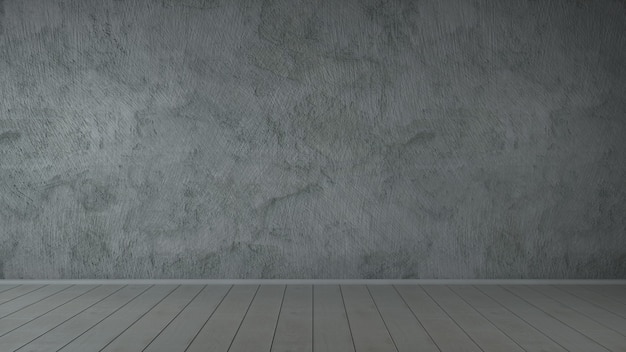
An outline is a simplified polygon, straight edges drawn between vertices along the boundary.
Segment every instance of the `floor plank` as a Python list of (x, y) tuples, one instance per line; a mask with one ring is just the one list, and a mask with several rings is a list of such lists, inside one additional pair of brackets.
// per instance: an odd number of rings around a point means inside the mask
[(611, 312), (623, 318), (626, 318), (626, 306), (612, 299), (592, 290), (590, 290), (585, 286), (567, 286), (567, 292), (595, 305)]
[(523, 348), (528, 351), (561, 352), (567, 352), (564, 348), (544, 334), (492, 299), (474, 287), (468, 286), (453, 285), (449, 287), (458, 295), (487, 319), (503, 331)]
[(341, 285), (341, 289), (352, 334), (356, 351), (358, 352), (365, 351), (379, 352), (386, 351), (397, 351), (393, 340), (373, 300), (368, 291), (366, 286), (362, 285)]
[(77, 297), (95, 288), (95, 285), (77, 285), (57, 292), (42, 299), (36, 301), (26, 306), (24, 306), (10, 314), (3, 317), (0, 321), (0, 337), (41, 316), (68, 302)]
[(339, 285), (316, 285), (313, 287), (314, 293), (314, 318), (313, 322), (314, 348), (314, 352), (347, 352), (354, 351), (354, 346), (340, 289)]
[(404, 300), (422, 324), (437, 345), (441, 351), (450, 351), (455, 352), (468, 351), (475, 352), (481, 350), (459, 326), (432, 300), (420, 286), (410, 285), (398, 285), (396, 288)]
[(123, 332), (156, 305), (171, 293), (177, 286), (175, 285), (157, 285), (151, 287), (121, 309), (117, 311), (103, 320), (59, 350), (65, 352), (74, 352), (97, 351), (103, 348)]
[[(15, 350), (23, 346), (41, 336), (76, 315), (110, 295), (121, 288), (121, 286), (115, 285), (105, 285), (90, 289), (45, 314), (10, 332), (0, 337), (0, 345), (4, 350), (11, 351)], [(63, 292), (70, 292), (68, 290)]]
[(439, 285), (427, 285), (422, 287), (426, 292), (470, 337), (483, 351), (488, 352), (508, 351), (523, 352), (523, 350), (516, 342), (512, 340), (496, 326), (482, 316), (472, 307), (451, 291), (447, 286)]
[(61, 348), (124, 306), (149, 288), (147, 285), (131, 285), (125, 287), (102, 300), (93, 306), (84, 311), (21, 348), (19, 352), (42, 352), (55, 351)]
[(437, 346), (421, 324), (412, 313), (393, 286), (387, 285), (370, 285), (368, 289), (382, 317), (399, 352), (410, 351), (414, 351), (418, 345), (420, 351), (439, 351)]
[(626, 303), (622, 302), (626, 286), (590, 285), (475, 285), (342, 285), (139, 285), (2, 285), (0, 280), (0, 352), (142, 351), (146, 352), (271, 351), (350, 352), (373, 351), (536, 351), (554, 352), (575, 351), (626, 351)]
[(626, 287), (623, 285), (587, 285), (587, 289), (598, 293), (624, 305), (626, 305)]
[(211, 285), (204, 286), (202, 290), (188, 306), (158, 335), (143, 352), (162, 352), (183, 351), (188, 347), (207, 320), (213, 313), (232, 286), (228, 285)]
[(237, 285), (232, 287), (224, 299), (219, 305), (213, 314), (208, 319), (205, 324), (192, 341), (188, 348), (185, 352), (219, 352), (227, 351), (231, 343), (259, 288), (259, 285)]
[(554, 286), (541, 286), (533, 286), (532, 288), (555, 301), (581, 313), (597, 322), (603, 326), (603, 328), (612, 330), (626, 337), (626, 319), (607, 310), (578, 297), (568, 292), (567, 287), (560, 289)]
[(516, 286), (503, 286), (503, 288), (514, 294), (566, 325), (582, 334), (596, 343), (611, 351), (622, 351), (626, 352), (626, 337), (604, 327), (595, 321), (580, 313), (528, 287), (518, 285)]
[(198, 295), (202, 288), (200, 285), (182, 285), (177, 288), (148, 312), (133, 324), (119, 336), (104, 348), (100, 352), (122, 352), (127, 351), (128, 346), (133, 346), (133, 349), (141, 351), (150, 344), (171, 321)]
[(487, 285), (483, 286), (475, 286), (484, 293), (536, 328), (540, 330), (567, 350), (584, 352), (595, 351), (606, 351), (606, 349), (592, 340), (575, 330), (555, 319), (544, 312), (508, 291), (498, 286)]
[(0, 305), (0, 319), (20, 310), (57, 293), (69, 288), (71, 285), (47, 285), (16, 297), (1, 304)]
[(312, 351), (313, 345), (312, 328), (313, 330), (313, 293), (311, 285), (288, 285), (286, 288), (284, 298), (277, 325), (274, 340), (271, 351), (276, 352), (280, 352), (297, 351), (308, 352)]
[(19, 285), (10, 285), (0, 284), (0, 294), (5, 291), (7, 291), (11, 289), (15, 288)]
[(44, 287), (44, 285), (21, 285), (16, 287), (9, 289), (0, 293), (0, 306), (7, 302), (11, 301), (17, 298)]
[(262, 285), (259, 289), (251, 304), (231, 345), (228, 352), (266, 351), (270, 351), (284, 295), (285, 285)]

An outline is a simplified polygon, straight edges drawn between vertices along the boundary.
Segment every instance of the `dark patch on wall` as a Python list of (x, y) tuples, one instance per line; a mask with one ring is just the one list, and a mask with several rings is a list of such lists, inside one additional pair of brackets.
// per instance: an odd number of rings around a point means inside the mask
[(16, 131), (7, 131), (9, 132), (4, 132), (0, 134), (0, 145), (5, 144), (11, 144), (19, 140), (21, 136), (21, 133)]
[(369, 155), (375, 146), (375, 141), (367, 123), (363, 118), (363, 114), (355, 108), (353, 104), (346, 103), (337, 98), (321, 92), (315, 92), (301, 100), (294, 107), (291, 120), (293, 127), (294, 134), (298, 134), (300, 142), (324, 155), (330, 159), (341, 161), (346, 159), (359, 160)]
[(528, 261), (526, 250), (526, 236), (515, 230), (510, 230), (495, 234), (493, 241), (485, 246), (485, 260), (490, 263), (496, 263), (487, 274), (491, 277), (498, 277), (502, 276), (504, 271), (511, 273), (514, 272), (517, 276), (522, 274), (524, 263)]
[(134, 114), (135, 123), (135, 127), (134, 131), (139, 138), (144, 138), (153, 137), (158, 134), (155, 125), (154, 121), (153, 116), (149, 114), (144, 111), (139, 111)]
[(574, 258), (570, 260), (570, 267), (573, 269), (570, 275), (574, 278), (583, 277), (587, 279), (602, 279), (605, 268), (610, 267), (612, 271), (612, 276), (618, 278), (622, 278), (626, 277), (626, 253), (614, 252), (601, 255), (594, 255), (590, 256), (578, 255)]
[(202, 10), (216, 8), (220, 6), (220, 0), (161, 0), (164, 7), (178, 6), (182, 7), (186, 7), (191, 9)]
[[(75, 270), (79, 272), (84, 271), (92, 271), (97, 274), (99, 268), (105, 265), (112, 259), (109, 241), (110, 234), (107, 233), (106, 230), (99, 228), (103, 225), (92, 222), (91, 226), (86, 230), (77, 232), (71, 242), (69, 254)], [(105, 278), (100, 276), (107, 273), (98, 273), (99, 278)]]
[[(216, 273), (218, 273), (221, 265), (221, 257), (219, 253), (211, 252), (204, 255), (197, 259), (197, 266), (200, 273), (200, 277), (209, 278), (217, 278)], [(183, 271), (185, 270), (183, 267)]]
[(419, 258), (419, 253), (412, 253), (407, 250), (388, 252), (380, 250), (374, 250), (362, 256), (362, 262), (359, 269), (363, 274), (363, 279), (380, 279), (384, 278), (397, 279), (420, 279), (419, 272), (420, 272), (419, 261), (423, 258)]
[(263, 6), (261, 12), (261, 23), (258, 29), (259, 35), (264, 39), (278, 45), (284, 45), (288, 47), (299, 47), (317, 41), (318, 33), (320, 29), (319, 23), (316, 19), (316, 15), (315, 10), (318, 5), (318, 1), (302, 1), (268, 0), (263, 2)]
[(50, 200), (50, 196), (57, 188), (65, 186), (70, 187), (72, 186), (71, 182), (65, 179), (60, 175), (56, 175), (48, 180), (41, 182), (44, 184), (39, 188), (40, 192), (41, 198), (46, 201)]
[(262, 279), (272, 279), (277, 278), (276, 273), (284, 264), (284, 257), (279, 247), (274, 245), (266, 245), (249, 243), (233, 242), (225, 256), (229, 257), (230, 261), (234, 260), (240, 276), (244, 277)]
[(214, 252), (204, 253), (198, 251), (182, 256), (175, 256), (164, 258), (154, 258), (154, 260), (160, 262), (160, 276), (164, 278), (192, 278), (215, 279), (220, 278), (219, 276), (223, 266), (221, 253)]
[(5, 15), (4, 4), (4, 0), (0, 0), (0, 34), (1, 36), (4, 32), (4, 26), (3, 24)]
[(0, 279), (5, 279), (5, 264), (10, 261), (15, 257), (15, 253), (18, 247), (19, 243), (13, 236), (5, 234), (1, 234), (7, 237), (4, 238), (0, 238)]
[(414, 134), (405, 142), (401, 144), (401, 147), (406, 148), (416, 145), (420, 146), (427, 143), (431, 141), (436, 137), (436, 133), (432, 131), (419, 131)]
[(96, 212), (105, 210), (115, 202), (115, 193), (109, 188), (112, 186), (90, 179), (88, 179), (83, 181), (78, 185), (79, 201), (85, 210), (90, 211), (96, 211)]
[(41, 208), (40, 204), (36, 201), (36, 196), (32, 190), (32, 186), (28, 181), (27, 176), (19, 169), (9, 169), (5, 170), (0, 170), (0, 177), (2, 177), (2, 182), (0, 182), (0, 216), (14, 217), (23, 221), (33, 220), (39, 216)]

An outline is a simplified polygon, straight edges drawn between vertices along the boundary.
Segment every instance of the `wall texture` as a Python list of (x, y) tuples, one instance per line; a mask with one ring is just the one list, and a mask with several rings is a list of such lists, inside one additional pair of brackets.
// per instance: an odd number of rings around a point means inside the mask
[(254, 0), (0, 0), (0, 278), (626, 278), (626, 2), (615, 0), (504, 1)]

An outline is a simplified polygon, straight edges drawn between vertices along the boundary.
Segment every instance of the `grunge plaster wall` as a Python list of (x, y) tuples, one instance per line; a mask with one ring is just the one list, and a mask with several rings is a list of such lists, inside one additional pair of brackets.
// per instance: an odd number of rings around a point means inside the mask
[(408, 1), (349, 0), (89, 0), (0, 0), (0, 278), (626, 278), (626, 3), (622, 1), (430, 0)]

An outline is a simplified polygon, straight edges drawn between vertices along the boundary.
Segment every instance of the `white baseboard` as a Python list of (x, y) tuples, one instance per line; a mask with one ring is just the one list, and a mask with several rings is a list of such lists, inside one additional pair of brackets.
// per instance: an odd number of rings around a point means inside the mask
[(0, 281), (0, 285), (37, 284), (66, 284), (77, 285), (81, 284), (90, 285), (114, 284), (119, 285), (139, 284), (152, 285), (156, 284), (167, 285), (219, 285), (248, 284), (257, 285), (261, 284), (268, 285), (391, 285), (626, 285), (626, 280), (575, 280), (535, 279), (459, 279), (395, 279), (391, 280), (383, 279), (94, 279), (58, 280), (37, 280), (27, 279), (21, 280), (8, 279)]

